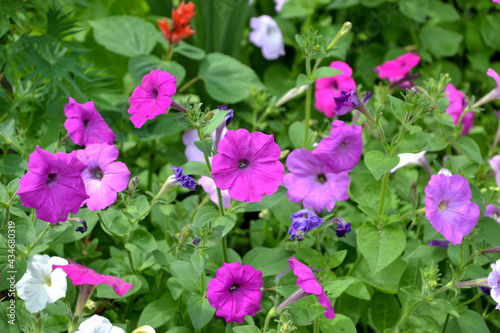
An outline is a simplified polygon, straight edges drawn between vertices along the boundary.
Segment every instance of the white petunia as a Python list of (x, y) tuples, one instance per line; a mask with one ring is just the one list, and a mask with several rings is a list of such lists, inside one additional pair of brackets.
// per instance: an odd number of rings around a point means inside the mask
[(284, 42), (282, 33), (277, 23), (268, 15), (263, 15), (259, 17), (254, 17), (250, 19), (250, 26), (252, 29), (249, 36), (250, 42), (261, 48), (262, 55), (265, 59), (270, 60), (276, 59), (280, 56), (285, 55)]
[(80, 324), (76, 333), (126, 333), (123, 329), (112, 325), (110, 321), (106, 318), (98, 315), (94, 315), (88, 319), (84, 321)]
[(44, 255), (37, 254), (28, 260), (28, 267), (26, 272), (16, 285), (18, 296), (25, 301), (26, 309), (31, 313), (36, 313), (44, 309), (48, 303), (53, 303), (66, 295), (67, 286), (66, 273), (60, 269), (52, 270), (52, 265), (68, 265), (68, 260), (58, 257), (51, 257)]
[(425, 164), (429, 165), (428, 164), (427, 160), (425, 159), (424, 155), (427, 151), (423, 151), (415, 154), (409, 153), (397, 154), (400, 159), (400, 160), (397, 166), (393, 168), (390, 172), (392, 173), (396, 171), (398, 169), (407, 165), (412, 164), (419, 164), (425, 167), (424, 163)]

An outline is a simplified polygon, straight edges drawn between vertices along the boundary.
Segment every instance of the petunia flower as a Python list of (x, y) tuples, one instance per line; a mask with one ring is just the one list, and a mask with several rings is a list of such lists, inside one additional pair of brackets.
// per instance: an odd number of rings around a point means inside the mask
[(156, 332), (151, 326), (147, 325), (143, 325), (143, 326), (137, 328), (131, 333), (156, 333)]
[[(218, 205), (219, 205), (219, 201), (217, 192), (217, 188), (212, 178), (204, 176), (201, 176), (199, 180), (198, 179), (198, 184), (202, 186), (203, 188), (210, 196), (211, 201)], [(225, 210), (229, 208), (231, 203), (231, 199), (229, 195), (227, 190), (221, 190), (222, 199), (224, 206)]]
[(64, 112), (67, 119), (64, 124), (65, 127), (72, 141), (79, 146), (97, 143), (105, 143), (112, 144), (116, 138), (116, 136), (96, 109), (93, 101), (82, 104), (77, 103), (72, 97), (69, 97), (69, 103), (66, 104), (64, 108)]
[(313, 152), (313, 154), (317, 159), (325, 164), (325, 171), (330, 172), (337, 173), (350, 170), (360, 161), (363, 146), (362, 137), (362, 127), (357, 125), (350, 126), (339, 120), (332, 121), (332, 129), (328, 138), (323, 138)]
[(431, 246), (440, 247), (444, 249), (448, 249), (449, 247), (449, 241), (431, 240), (430, 242), (429, 240), (428, 246)]
[(263, 15), (259, 17), (252, 17), (250, 20), (250, 26), (252, 30), (249, 35), (249, 41), (261, 49), (262, 54), (265, 59), (270, 60), (276, 59), (281, 56), (285, 55), (284, 42), (282, 33), (277, 23), (269, 15)]
[[(315, 83), (315, 108), (323, 113), (330, 118), (336, 115), (341, 115), (336, 113), (336, 105), (335, 97), (341, 97), (341, 90), (349, 91), (352, 89), (356, 89), (356, 84), (352, 76), (353, 72), (351, 67), (347, 63), (340, 61), (333, 61), (330, 65), (330, 67), (340, 70), (342, 73), (333, 77), (319, 78)], [(346, 112), (341, 114), (348, 113)]]
[(217, 309), (216, 315), (223, 318), (228, 322), (235, 322), (242, 323), (246, 315), (255, 316), (257, 312), (261, 308), (260, 304), (263, 293), (260, 288), (263, 286), (262, 272), (249, 265), (242, 265), (238, 262), (232, 263), (223, 263), (223, 266), (217, 270), (216, 277), (209, 281), (206, 295), (211, 306)]
[[(323, 223), (323, 219), (319, 217), (312, 211), (308, 209), (302, 209), (291, 215), (292, 223), (288, 232), (291, 236), (290, 235), (290, 240), (294, 239), (298, 230), (302, 230), (304, 234), (318, 227)], [(297, 237), (297, 240), (300, 241), (304, 238), (302, 237)]]
[(87, 205), (88, 209), (92, 211), (103, 209), (113, 204), (117, 198), (117, 193), (126, 189), (128, 185), (130, 176), (130, 172), (125, 163), (116, 161), (119, 154), (118, 149), (113, 145), (104, 144), (95, 144), (89, 145), (83, 150), (76, 151), (78, 159), (87, 164), (87, 168), (83, 171), (82, 176), (89, 199), (82, 203)]
[(500, 5), (500, 0), (491, 0), (495, 3), (499, 3)]
[(93, 315), (93, 316), (84, 321), (80, 324), (76, 333), (125, 333), (125, 331), (117, 326), (113, 326), (110, 321), (106, 318), (98, 315)]
[(153, 119), (158, 115), (165, 114), (172, 102), (171, 98), (176, 92), (176, 78), (167, 72), (159, 70), (153, 70), (144, 76), (141, 85), (135, 88), (129, 100), (130, 106), (127, 113), (132, 114), (130, 119), (136, 128), (141, 128), (148, 119)]
[(449, 177), (442, 175), (433, 175), (425, 189), (425, 205), (426, 217), (437, 231), (441, 233), (447, 240), (456, 245), (462, 243), (462, 238), (470, 233), (477, 224), (480, 215), (479, 206), (475, 203), (471, 201), (472, 195), (468, 180), (460, 175), (453, 175)]
[(85, 186), (81, 174), (86, 167), (76, 156), (76, 151), (68, 154), (62, 152), (54, 154), (44, 150), (37, 146), (35, 151), (29, 156), (28, 171), (20, 180), (18, 194), (24, 207), (35, 208), (37, 218), (57, 225), (58, 221), (66, 221), (70, 212), (76, 214), (85, 200), (89, 198), (85, 191)]
[(500, 154), (493, 156), (488, 162), (495, 173), (497, 186), (500, 186)]
[(296, 283), (300, 288), (277, 308), (282, 309), (291, 304), (295, 301), (310, 295), (317, 295), (319, 303), (326, 308), (325, 313), (325, 317), (329, 319), (334, 319), (335, 315), (331, 301), (324, 291), (313, 272), (310, 268), (303, 264), (293, 257), (288, 260), (289, 265), (297, 279)]
[(286, 161), (287, 167), (290, 172), (285, 175), (283, 185), (288, 190), (287, 194), (291, 202), (302, 202), (305, 208), (311, 208), (317, 212), (322, 212), (325, 207), (330, 212), (335, 206), (336, 201), (344, 201), (348, 199), (348, 188), (350, 183), (350, 179), (347, 172), (334, 173), (326, 171), (324, 164), (320, 161), (308, 150), (304, 148), (300, 148), (293, 151), (288, 155)]
[[(276, 4), (275, 9), (277, 13), (281, 12), (282, 6), (289, 0), (274, 0), (275, 4)], [(499, 1), (500, 1), (500, 0), (497, 0)]]
[(500, 260), (497, 260), (495, 264), (491, 264), (492, 271), (489, 275), (487, 281), (490, 288), (492, 288), (490, 293), (492, 298), (498, 303), (496, 307), (495, 308), (500, 310)]
[[(378, 72), (379, 78), (387, 78), (391, 83), (399, 81), (404, 78), (407, 73), (420, 62), (420, 57), (417, 55), (410, 52), (403, 55), (393, 60), (388, 61), (379, 66), (375, 67), (375, 71)], [(401, 88), (405, 88), (409, 85), (403, 83)]]
[(191, 176), (187, 175), (183, 175), (183, 168), (174, 166), (172, 168), (174, 171), (174, 177), (181, 187), (186, 188), (192, 191), (194, 191), (196, 186), (196, 182)]
[(25, 301), (26, 309), (31, 313), (36, 313), (44, 309), (48, 303), (53, 303), (66, 296), (67, 284), (66, 273), (59, 269), (52, 270), (53, 265), (63, 265), (69, 263), (65, 259), (58, 257), (50, 257), (47, 255), (36, 254), (28, 260), (28, 266), (26, 272), (21, 279), (17, 282), (16, 287), (18, 296)]
[(343, 115), (355, 109), (366, 108), (365, 104), (371, 99), (373, 93), (369, 92), (365, 93), (362, 100), (360, 101), (357, 94), (356, 90), (352, 89), (348, 92), (342, 89), (341, 90), (341, 95), (338, 97), (334, 97), (335, 105), (336, 103), (335, 112), (336, 115)]
[(431, 173), (430, 165), (424, 155), (425, 155), (426, 151), (422, 151), (418, 153), (406, 153), (398, 154), (399, 159), (400, 159), (398, 164), (392, 169), (389, 171), (392, 173), (396, 171), (398, 169), (410, 164), (418, 164), (422, 166), (427, 172)]
[(223, 190), (228, 189), (228, 193), (231, 198), (235, 200), (249, 202), (257, 202), (261, 200), (263, 195), (271, 195), (276, 192), (283, 179), (284, 172), (284, 168), (282, 164), (279, 160), (281, 154), (280, 147), (276, 144), (272, 135), (267, 135), (260, 132), (249, 132), (245, 129), (238, 129), (237, 131), (229, 130), (224, 138), (219, 144), (219, 153), (214, 156), (212, 162), (212, 176), (217, 187)]
[[(456, 126), (463, 112), (467, 105), (465, 98), (465, 94), (459, 90), (454, 87), (452, 83), (449, 83), (446, 88), (444, 92), (448, 93), (447, 97), (449, 100), (449, 106), (445, 112), (451, 115), (453, 121)], [(463, 136), (469, 133), (470, 129), (473, 127), (474, 117), (474, 112), (469, 112), (463, 116), (461, 123), (464, 126), (461, 135)]]
[(194, 3), (190, 2), (187, 5), (183, 0), (177, 9), (172, 9), (172, 17), (170, 21), (170, 27), (165, 17), (163, 21), (158, 18), (157, 22), (164, 38), (171, 43), (178, 43), (183, 40), (191, 36), (195, 32), (188, 24), (194, 16)]
[(486, 207), (486, 211), (484, 214), (485, 217), (495, 218), (496, 216), (497, 223), (500, 223), (500, 208), (492, 204), (488, 204)]
[(345, 237), (345, 235), (351, 231), (351, 223), (340, 222), (337, 227), (336, 232), (337, 237)]
[(129, 290), (134, 286), (118, 278), (112, 276), (104, 275), (100, 274), (95, 271), (84, 266), (73, 262), (69, 259), (69, 264), (63, 265), (54, 265), (53, 268), (55, 269), (59, 268), (63, 270), (68, 276), (72, 281), (74, 285), (98, 285), (103, 283), (113, 288), (114, 291), (121, 297)]
[[(500, 75), (497, 73), (491, 68), (489, 68), (487, 72), (487, 75), (493, 78), (498, 86), (485, 95), (478, 101), (473, 105), (473, 108), (476, 108), (482, 105), (486, 104), (495, 100), (500, 99)], [(497, 116), (498, 118), (498, 114), (496, 114)]]

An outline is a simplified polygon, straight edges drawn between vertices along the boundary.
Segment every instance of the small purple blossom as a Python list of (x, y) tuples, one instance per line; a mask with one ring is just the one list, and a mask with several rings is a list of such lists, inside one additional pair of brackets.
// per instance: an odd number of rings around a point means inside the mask
[(345, 237), (345, 235), (351, 231), (351, 223), (348, 223), (340, 222), (337, 227), (336, 232), (337, 237)]
[(462, 238), (470, 233), (477, 224), (480, 213), (479, 206), (475, 203), (471, 201), (472, 195), (468, 180), (460, 175), (453, 175), (449, 177), (442, 175), (433, 175), (425, 189), (425, 205), (426, 217), (437, 231), (441, 233), (447, 240), (456, 245), (462, 243)]
[(491, 167), (495, 173), (497, 186), (500, 186), (500, 154), (498, 155), (496, 155), (493, 157), (488, 161)]
[(180, 186), (188, 189), (192, 191), (194, 191), (196, 187), (197, 183), (196, 182), (191, 176), (185, 175), (182, 174), (183, 170), (183, 168), (174, 166), (172, 168), (174, 171), (174, 175), (177, 182), (179, 182)]
[(263, 293), (260, 288), (263, 286), (262, 272), (249, 265), (243, 265), (237, 261), (233, 263), (223, 263), (223, 266), (217, 270), (216, 277), (211, 280), (208, 284), (208, 289), (206, 295), (211, 306), (217, 309), (216, 315), (223, 318), (228, 322), (235, 322), (242, 323), (246, 315), (255, 316), (257, 312), (261, 308), (260, 304)]
[(491, 294), (491, 288), (486, 287), (482, 286), (479, 286), (479, 288), (486, 296), (490, 296)]
[(218, 110), (229, 111), (225, 117), (225, 126), (227, 126), (233, 121), (234, 117), (234, 109), (227, 109), (229, 108), (225, 105), (221, 105), (216, 108), (220, 109)]
[[(489, 275), (487, 280), (488, 284), (491, 289), (491, 297), (498, 303), (500, 303), (500, 260), (497, 260), (495, 264), (491, 264), (492, 271)], [(500, 304), (497, 304), (496, 309), (500, 309)]]
[(335, 115), (342, 115), (346, 114), (350, 112), (354, 109), (357, 109), (363, 106), (371, 99), (372, 93), (368, 91), (363, 97), (362, 101), (359, 100), (356, 89), (352, 89), (348, 92), (342, 89), (341, 88), (341, 93), (339, 97), (334, 97), (335, 105), (336, 105), (335, 110)]
[[(291, 215), (292, 223), (288, 232), (291, 236), (290, 235), (290, 240), (294, 239), (298, 230), (302, 230), (305, 233), (309, 232), (309, 231), (318, 227), (323, 223), (323, 219), (319, 217), (312, 211), (308, 209), (302, 209), (297, 212)], [(297, 237), (297, 240), (302, 240), (298, 238), (304, 238), (302, 237)]]
[(428, 246), (431, 246), (440, 247), (444, 249), (448, 249), (449, 247), (449, 241), (431, 240), (430, 242), (429, 240)]
[(484, 214), (485, 217), (495, 218), (496, 216), (497, 223), (500, 223), (500, 208), (492, 204), (488, 204), (486, 207), (486, 211)]
[(249, 41), (261, 49), (263, 57), (268, 60), (274, 60), (281, 56), (285, 55), (284, 42), (282, 33), (277, 23), (269, 15), (263, 15), (259, 17), (252, 17), (250, 20), (250, 26), (252, 30), (249, 35)]

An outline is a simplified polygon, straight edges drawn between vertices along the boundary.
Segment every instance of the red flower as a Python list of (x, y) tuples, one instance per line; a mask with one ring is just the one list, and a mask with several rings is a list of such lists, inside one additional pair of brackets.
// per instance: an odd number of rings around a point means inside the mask
[(177, 43), (187, 38), (192, 35), (195, 31), (190, 28), (189, 21), (193, 18), (194, 14), (194, 3), (191, 2), (187, 4), (183, 0), (177, 9), (172, 9), (172, 17), (170, 21), (170, 28), (165, 17), (164, 21), (159, 19), (157, 20), (160, 29), (165, 39), (172, 43)]

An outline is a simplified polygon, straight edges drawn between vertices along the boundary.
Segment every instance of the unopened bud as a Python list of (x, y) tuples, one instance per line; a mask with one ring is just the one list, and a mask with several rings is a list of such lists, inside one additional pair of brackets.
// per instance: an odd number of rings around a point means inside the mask
[(268, 216), (270, 211), (268, 210), (270, 209), (265, 209), (260, 212), (259, 213), (259, 218), (264, 218)]
[(92, 310), (96, 308), (96, 302), (93, 301), (89, 299), (86, 303), (85, 306), (87, 309)]
[(195, 246), (199, 244), (201, 240), (199, 239), (201, 238), (195, 237), (192, 242)]
[(215, 112), (212, 111), (208, 112), (205, 116), (205, 120), (208, 121), (212, 119), (214, 115), (214, 113)]

